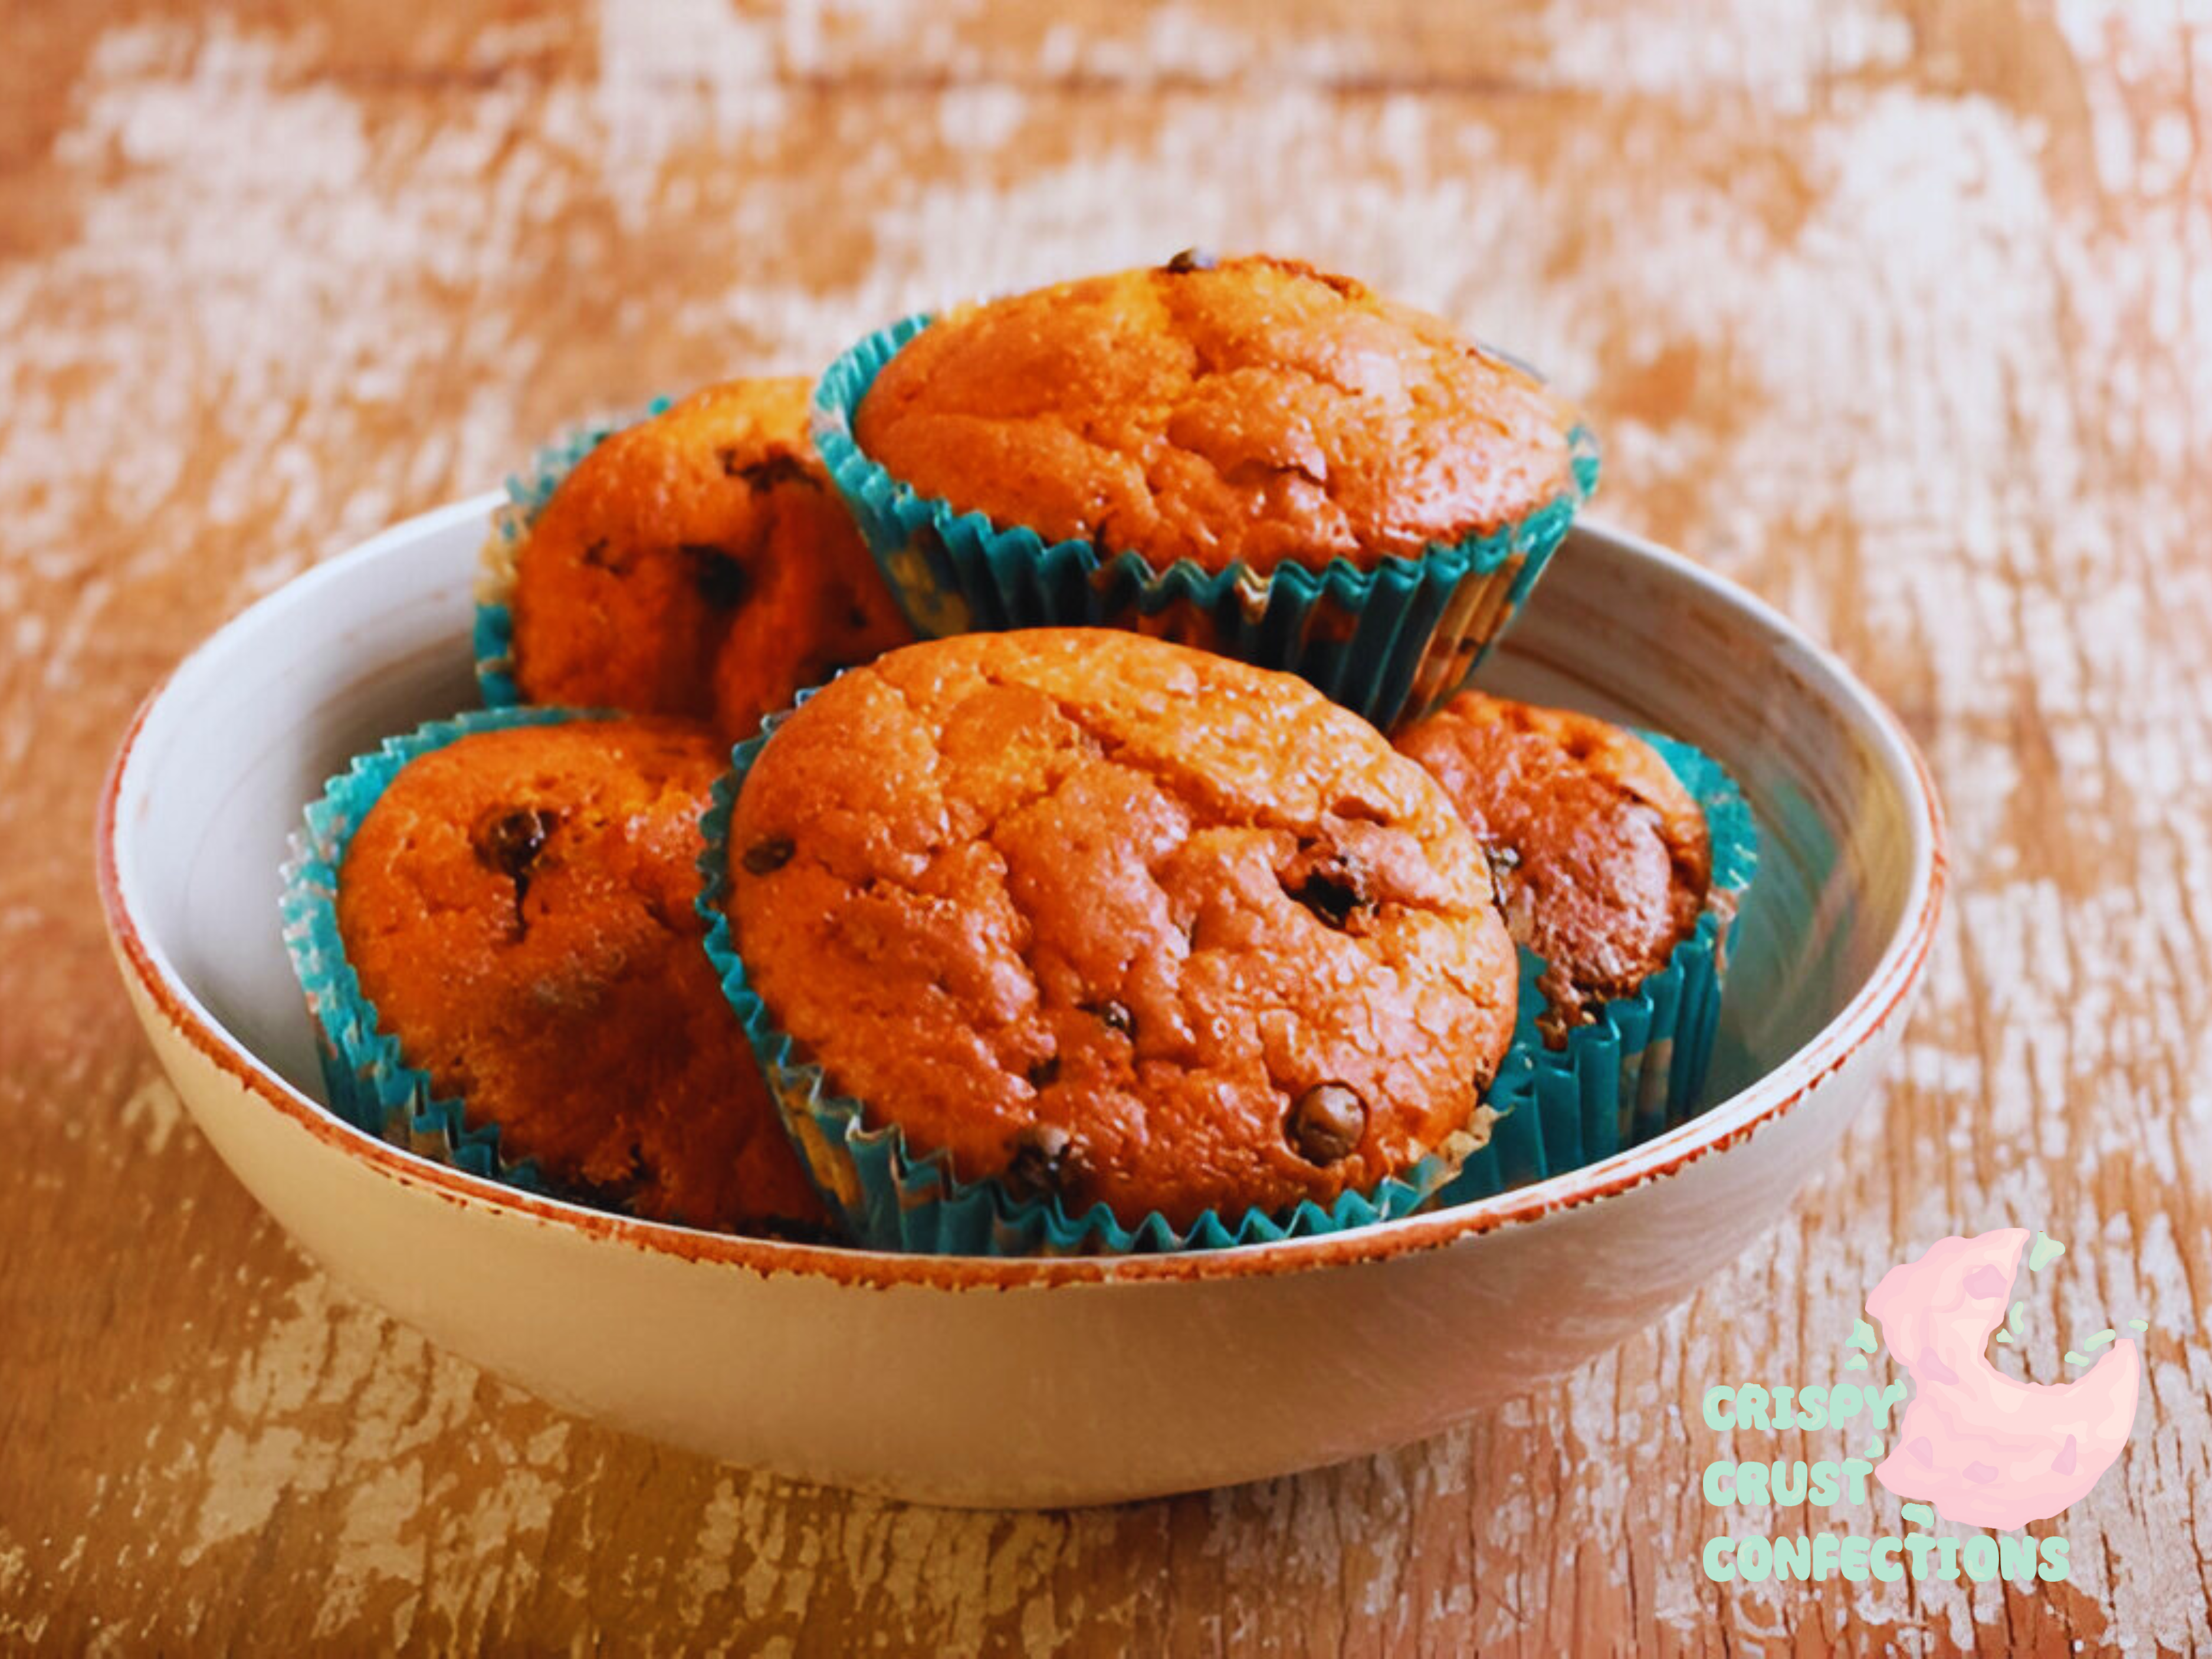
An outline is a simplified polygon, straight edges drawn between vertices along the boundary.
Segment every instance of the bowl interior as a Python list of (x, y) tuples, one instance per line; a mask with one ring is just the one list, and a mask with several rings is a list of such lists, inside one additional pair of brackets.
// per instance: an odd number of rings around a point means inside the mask
[[(1762, 863), (1745, 915), (1709, 1091), (1716, 1105), (1781, 1066), (1841, 1014), (1899, 935), (1934, 857), (1928, 810), (1911, 756), (1887, 719), (1849, 676), (1771, 611), (1673, 556), (1597, 529), (1577, 528), (1480, 678), (1488, 689), (1652, 726), (1693, 742), (1731, 768), (1751, 800), (1762, 831)], [(312, 1029), (277, 933), (278, 870), (303, 807), (352, 756), (387, 736), (477, 703), (469, 642), (474, 562), (495, 496), (484, 496), (408, 522), (301, 578), (229, 624), (184, 664), (149, 706), (116, 787), (114, 854), (118, 892), (152, 957), (228, 1042), (305, 1094), (322, 1097)]]

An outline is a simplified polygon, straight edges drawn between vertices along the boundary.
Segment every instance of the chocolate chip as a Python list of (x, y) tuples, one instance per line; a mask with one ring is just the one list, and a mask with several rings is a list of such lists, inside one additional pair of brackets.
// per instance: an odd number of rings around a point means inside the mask
[(1033, 1064), (1027, 1069), (1026, 1079), (1032, 1089), (1042, 1090), (1050, 1085), (1057, 1080), (1060, 1069), (1060, 1058), (1055, 1054)]
[(1175, 254), (1163, 268), (1168, 272), (1177, 275), (1214, 270), (1218, 263), (1216, 256), (1208, 250), (1194, 247), (1183, 250)]
[(1355, 880), (1319, 872), (1308, 879), (1292, 896), (1328, 925), (1341, 931), (1347, 924), (1352, 915), (1366, 903), (1366, 895)]
[(1357, 1150), (1364, 1136), (1368, 1110), (1359, 1094), (1344, 1083), (1331, 1081), (1315, 1085), (1298, 1097), (1285, 1120), (1285, 1134), (1289, 1143), (1306, 1161), (1322, 1168), (1336, 1163)]
[(799, 483), (818, 489), (818, 481), (801, 458), (790, 451), (779, 451), (756, 460), (741, 461), (735, 448), (723, 448), (718, 454), (725, 476), (742, 479), (751, 491), (766, 492), (786, 483)]
[(1080, 1153), (1067, 1132), (1054, 1125), (1040, 1124), (1025, 1128), (1017, 1136), (1010, 1159), (1000, 1178), (1009, 1193), (1022, 1200), (1044, 1202), (1056, 1198), (1067, 1201), (1080, 1188), (1084, 1175)]
[(472, 840), (478, 861), (522, 886), (526, 884), (528, 871), (559, 821), (556, 815), (538, 808), (518, 808), (491, 815), (481, 823)]
[(618, 573), (626, 567), (611, 556), (610, 542), (605, 538), (593, 539), (586, 544), (581, 555), (581, 562), (589, 568)]
[(693, 580), (699, 593), (710, 605), (722, 609), (732, 608), (743, 601), (750, 587), (750, 577), (742, 563), (725, 549), (708, 545), (686, 544), (679, 550), (693, 562)]
[(471, 841), (479, 862), (510, 879), (514, 885), (513, 934), (518, 940), (526, 936), (529, 923), (523, 907), (529, 890), (532, 868), (559, 820), (556, 814), (538, 808), (518, 808), (502, 811), (495, 811), (480, 820)]
[(1319, 848), (1305, 850), (1284, 875), (1285, 890), (1329, 927), (1343, 931), (1356, 915), (1373, 904), (1369, 874), (1363, 862), (1349, 852)]
[(741, 858), (741, 866), (749, 875), (763, 876), (775, 872), (789, 862), (796, 851), (793, 842), (786, 837), (775, 836), (757, 842), (746, 849)]
[(1107, 1027), (1133, 1039), (1134, 1022), (1131, 1010), (1117, 1000), (1109, 1000), (1089, 1008)]

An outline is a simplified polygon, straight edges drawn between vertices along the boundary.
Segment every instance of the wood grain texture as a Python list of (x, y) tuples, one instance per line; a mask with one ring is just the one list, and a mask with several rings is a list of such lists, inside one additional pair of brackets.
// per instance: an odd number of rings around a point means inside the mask
[[(2183, 1650), (2211, 1645), (2212, 1266), (2212, 14), (2120, 0), (1419, 5), (1413, 0), (922, 4), (422, 3), (9, 0), (0, 16), (0, 1650), (529, 1649), (1446, 1653)], [(1425, 1445), (1312, 1475), (1165, 1503), (1070, 1515), (948, 1515), (792, 1487), (658, 1450), (543, 1407), (340, 1295), (295, 1255), (196, 1136), (137, 1037), (102, 946), (87, 854), (96, 778), (131, 706), (192, 641), (246, 603), (392, 519), (482, 487), (569, 417), (741, 369), (812, 368), (860, 327), (927, 301), (1155, 258), (1188, 243), (1290, 251), (1352, 270), (1522, 350), (1586, 398), (1608, 447), (1604, 511), (1746, 581), (1834, 645), (1899, 708), (1924, 745), (1952, 811), (1956, 898), (1887, 1097), (1784, 1228), (1687, 1308), (1574, 1379)], [(1888, 1264), (1942, 1234), (2018, 1222), (2073, 1242), (2029, 1320), (2027, 1374), (2057, 1380), (2067, 1334), (2139, 1313), (2150, 1320), (2144, 1413), (2125, 1458), (2066, 1519), (2076, 1578), (2031, 1594), (1966, 1583), (1713, 1586), (1697, 1573), (1699, 1469), (1727, 1445), (1694, 1418), (1707, 1382), (1827, 1377), (1859, 1298)], [(1798, 1436), (1741, 1435), (1737, 1455), (1801, 1455)]]

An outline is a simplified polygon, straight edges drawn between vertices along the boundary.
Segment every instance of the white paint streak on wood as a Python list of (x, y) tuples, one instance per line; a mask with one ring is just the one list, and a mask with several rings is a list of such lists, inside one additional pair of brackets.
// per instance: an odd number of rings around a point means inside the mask
[[(31, 1319), (37, 1431), (0, 1448), (0, 1643), (160, 1647), (744, 1645), (805, 1652), (901, 1646), (1555, 1651), (1576, 1645), (1825, 1649), (1847, 1631), (1908, 1647), (2203, 1644), (2212, 1359), (2207, 1343), (2212, 884), (2212, 565), (2201, 556), (2212, 382), (2212, 172), (2203, 127), (2212, 30), (2111, 0), (2057, 7), (1704, 3), (1670, 19), (1591, 4), (1468, 9), (1377, 31), (1360, 8), (1302, 0), (1262, 32), (1231, 6), (805, 5), (790, 18), (687, 2), (653, 18), (566, 9), (277, 27), (179, 15), (106, 27), (74, 69), (52, 141), (11, 167), (62, 214), (30, 259), (0, 259), (0, 1109), (40, 1153), (0, 1182), (51, 1266), (0, 1251), (0, 1309)], [(394, 517), (484, 483), (572, 415), (743, 367), (804, 369), (892, 312), (1194, 244), (1278, 246), (1346, 267), (1524, 350), (1590, 400), (1608, 442), (1607, 511), (1687, 546), (1796, 613), (1887, 692), (1920, 735), (1951, 806), (1957, 895), (1887, 1098), (1784, 1230), (1689, 1307), (1572, 1380), (1418, 1449), (1237, 1491), (1081, 1516), (953, 1516), (794, 1489), (629, 1443), (538, 1407), (344, 1297), (291, 1258), (197, 1140), (133, 1044), (88, 913), (81, 849), (95, 762), (133, 696), (194, 636), (253, 595)], [(2009, 1364), (2055, 1381), (2068, 1334), (2148, 1316), (2146, 1418), (2128, 1459), (2068, 1521), (2081, 1583), (2027, 1601), (1969, 1584), (1712, 1587), (1693, 1572), (1706, 1458), (1832, 1453), (1817, 1436), (1712, 1436), (1690, 1412), (1708, 1382), (1833, 1376), (1858, 1297), (1891, 1261), (1947, 1231), (2021, 1221), (2074, 1243)]]

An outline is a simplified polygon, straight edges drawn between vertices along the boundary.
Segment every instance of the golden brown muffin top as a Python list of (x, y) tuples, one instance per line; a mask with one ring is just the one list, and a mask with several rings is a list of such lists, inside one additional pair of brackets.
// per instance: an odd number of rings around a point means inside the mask
[(512, 604), (515, 679), (530, 702), (714, 720), (733, 741), (753, 735), (763, 715), (789, 706), (797, 690), (821, 683), (838, 668), (913, 638), (806, 437), (807, 382), (798, 379), (750, 379), (707, 386), (652, 418), (612, 434), (575, 465), (549, 500), (518, 552)]
[(503, 1157), (533, 1158), (557, 1185), (583, 1188), (642, 1216), (750, 1231), (803, 1231), (824, 1220), (702, 946), (703, 923), (695, 909), (701, 814), (728, 750), (706, 728), (666, 720), (526, 726), (477, 732), (412, 760), (396, 775), (353, 836), (342, 867), (337, 909), (346, 953), (383, 1025), (442, 1095), (461, 1098), (471, 1126), (498, 1122)]
[(1397, 735), (1397, 746), (1440, 781), (1492, 860), (1507, 922), (1516, 940), (1545, 958), (1549, 970), (1543, 986), (1552, 1006), (1545, 1033), (1557, 1043), (1568, 1028), (1594, 1017), (1596, 1004), (1632, 993), (1697, 926), (1711, 884), (1710, 842), (1703, 811), (1662, 757), (1636, 734), (1591, 716), (1466, 692)]
[(1169, 265), (1085, 279), (954, 311), (924, 330), (886, 363), (855, 413), (860, 449), (920, 492), (1056, 541), (1086, 538), (1106, 556), (1133, 550), (1158, 569), (1184, 558), (1213, 570), (1241, 560), (1257, 568), (1414, 556), (1524, 516), (1569, 489), (1571, 410), (1522, 371), (1462, 340), (1437, 318), (1382, 299), (1358, 282), (1263, 255), (1202, 264), (1181, 257)]
[(1024, 1194), (1058, 1194), (1073, 1213), (1101, 1200), (1130, 1226), (1156, 1208), (1179, 1228), (1211, 1206), (1230, 1218), (1370, 1188), (1486, 1118), (1477, 1097), (1504, 1053), (1514, 1019), (1515, 959), (1476, 847), (1439, 789), (1367, 725), (1293, 678), (1120, 631), (1047, 629), (951, 638), (902, 649), (846, 674), (805, 705), (766, 744), (740, 792), (730, 836), (732, 925), (752, 983), (777, 1021), (823, 1064), (833, 1088), (860, 1098), (923, 1153), (945, 1149), (965, 1180), (1000, 1176)]

